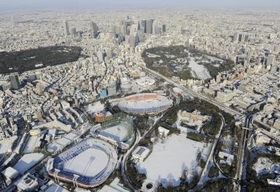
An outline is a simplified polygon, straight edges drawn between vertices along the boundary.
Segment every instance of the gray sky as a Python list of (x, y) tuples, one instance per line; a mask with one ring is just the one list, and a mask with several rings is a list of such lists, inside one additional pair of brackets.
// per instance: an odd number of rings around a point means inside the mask
[(189, 7), (193, 7), (200, 8), (198, 7), (209, 8), (243, 8), (276, 9), (280, 9), (280, 0), (0, 0), (0, 9), (4, 10), (15, 9), (38, 9), (47, 8), (45, 9), (54, 8), (130, 8), (128, 7), (137, 8), (166, 8)]

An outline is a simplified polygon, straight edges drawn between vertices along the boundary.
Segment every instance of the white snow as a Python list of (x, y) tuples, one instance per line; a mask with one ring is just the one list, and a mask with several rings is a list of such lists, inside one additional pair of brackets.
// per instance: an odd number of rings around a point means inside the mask
[(65, 163), (63, 169), (64, 170), (74, 173), (79, 174), (90, 177), (92, 177), (96, 175), (104, 169), (105, 169), (108, 163), (109, 159), (108, 155), (104, 152), (100, 150), (92, 148), (89, 148), (70, 160)]
[(203, 80), (204, 79), (211, 78), (211, 77), (208, 71), (203, 65), (199, 65), (198, 63), (194, 61), (194, 58), (190, 58), (189, 66), (196, 75), (197, 77), (198, 78)]
[(0, 154), (4, 154), (8, 152), (11, 152), (11, 148), (13, 143), (17, 138), (17, 136), (14, 136), (7, 139), (4, 139), (0, 141)]
[(221, 62), (224, 61), (216, 57), (206, 55), (204, 55), (212, 61), (217, 61)]
[(147, 53), (147, 57), (152, 58), (156, 58), (161, 56), (155, 54), (149, 53), (147, 51), (146, 55)]
[(25, 155), (15, 164), (13, 168), (17, 170), (19, 173), (23, 174), (28, 170), (41, 161), (44, 157), (45, 156), (41, 153), (30, 153)]
[(201, 168), (197, 165), (196, 159), (197, 155), (201, 150), (204, 154), (203, 149), (204, 143), (194, 141), (187, 139), (185, 134), (181, 134), (179, 135), (172, 135), (165, 140), (164, 143), (160, 142), (156, 143), (153, 147), (153, 150), (149, 157), (143, 162), (137, 162), (136, 166), (139, 172), (146, 174), (147, 178), (152, 180), (156, 182), (161, 182), (165, 187), (171, 183), (174, 187), (180, 184), (180, 179), (179, 179), (182, 175), (183, 170), (188, 170), (188, 180), (191, 181), (194, 174), (201, 172)]
[(30, 153), (34, 152), (35, 147), (40, 147), (40, 137), (36, 136), (31, 136), (28, 141), (23, 151), (23, 153)]
[(100, 136), (101, 135), (105, 137), (111, 138), (117, 142), (119, 143), (123, 141), (128, 135), (130, 131), (131, 128), (128, 125), (124, 124), (118, 124), (118, 125), (111, 127), (105, 129), (100, 132)]
[(104, 105), (100, 103), (102, 102), (99, 101), (98, 102), (91, 104), (87, 105), (86, 107), (86, 111), (91, 114), (93, 114), (97, 112), (99, 112), (104, 110)]

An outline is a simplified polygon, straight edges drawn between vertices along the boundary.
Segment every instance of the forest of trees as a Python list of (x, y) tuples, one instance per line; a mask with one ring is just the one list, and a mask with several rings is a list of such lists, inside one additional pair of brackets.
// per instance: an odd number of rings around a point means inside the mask
[(51, 46), (49, 47), (42, 47), (35, 49), (26, 50), (14, 52), (0, 52), (0, 74), (4, 74), (13, 72), (17, 72), (21, 73), (25, 71), (36, 69), (35, 65), (40, 64), (44, 65), (36, 68), (40, 68), (48, 66), (52, 66), (62, 64), (69, 62), (77, 61), (81, 55), (82, 48), (78, 47), (58, 46)]

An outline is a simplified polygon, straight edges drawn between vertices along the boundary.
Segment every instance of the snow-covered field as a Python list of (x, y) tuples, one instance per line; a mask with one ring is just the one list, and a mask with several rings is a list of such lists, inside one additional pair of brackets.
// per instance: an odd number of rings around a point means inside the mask
[(195, 62), (193, 58), (191, 58), (189, 64), (189, 66), (194, 73), (196, 74), (197, 78), (204, 80), (203, 79), (211, 78), (211, 77), (207, 69), (202, 65), (200, 65)]
[(204, 143), (194, 141), (187, 139), (185, 134), (181, 134), (179, 135), (172, 135), (165, 140), (164, 143), (160, 142), (156, 143), (153, 147), (153, 152), (149, 156), (144, 162), (138, 162), (136, 166), (139, 172), (145, 173), (148, 179), (159, 182), (163, 184), (163, 186), (167, 186), (170, 184), (176, 186), (180, 184), (180, 178), (184, 170), (188, 170), (188, 180), (192, 181), (193, 174), (200, 173), (202, 169), (198, 166), (196, 161), (197, 155), (200, 151), (205, 154), (203, 151), (204, 147)]
[(101, 135), (103, 135), (105, 137), (110, 138), (114, 140), (119, 143), (123, 141), (129, 134), (129, 133), (132, 128), (128, 127), (128, 125), (124, 124), (118, 124), (118, 125), (111, 127), (108, 128), (101, 131), (100, 134)]
[(80, 174), (85, 176), (92, 177), (99, 173), (101, 171), (106, 167), (109, 160), (109, 159), (108, 155), (104, 152), (100, 150), (92, 148), (89, 148), (70, 160), (65, 163), (63, 169), (63, 170), (68, 171), (72, 173)]

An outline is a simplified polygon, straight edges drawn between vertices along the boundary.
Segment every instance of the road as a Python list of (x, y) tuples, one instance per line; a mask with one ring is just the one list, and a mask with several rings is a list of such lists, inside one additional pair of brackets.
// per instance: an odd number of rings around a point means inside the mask
[(171, 84), (179, 88), (183, 91), (192, 96), (195, 97), (199, 98), (199, 99), (208, 101), (210, 103), (215, 105), (226, 112), (231, 114), (234, 115), (244, 115), (237, 111), (236, 111), (213, 99), (193, 91), (182, 85), (173, 81), (170, 79), (148, 68), (143, 66), (141, 66), (143, 70), (151, 74), (155, 77), (162, 79)]
[(215, 136), (215, 139), (212, 146), (210, 154), (209, 154), (204, 168), (201, 174), (200, 179), (198, 183), (196, 188), (194, 189), (195, 191), (197, 187), (199, 188), (204, 183), (204, 179), (208, 177), (209, 167), (210, 169), (211, 165), (210, 162), (211, 164), (213, 157), (214, 159), (214, 153), (221, 136), (225, 123), (225, 120), (222, 114), (218, 114), (220, 115), (222, 119), (222, 123), (220, 127), (219, 133)]
[(138, 191), (137, 187), (134, 186), (131, 182), (128, 175), (126, 174), (127, 172), (126, 163), (127, 159), (132, 151), (133, 151), (135, 147), (141, 139), (142, 138), (140, 133), (138, 129), (136, 127), (135, 141), (133, 145), (124, 155), (122, 158), (121, 165), (121, 171), (122, 177), (126, 185), (135, 192)]

